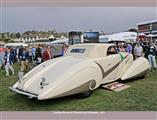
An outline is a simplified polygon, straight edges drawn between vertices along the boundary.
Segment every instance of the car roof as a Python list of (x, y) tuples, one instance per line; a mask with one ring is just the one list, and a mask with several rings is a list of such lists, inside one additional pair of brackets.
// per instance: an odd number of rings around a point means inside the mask
[(91, 46), (101, 46), (108, 47), (113, 45), (115, 44), (107, 43), (83, 43), (81, 44), (76, 44), (73, 46), (88, 46), (86, 45)]
[[(115, 46), (114, 44), (104, 43), (85, 43), (81, 44), (77, 44), (70, 46), (70, 47), (67, 52), (66, 55), (70, 55), (77, 56), (82, 57), (80, 56), (87, 57), (105, 57), (107, 53), (107, 50), (109, 46)], [(71, 50), (73, 49), (85, 49), (85, 52), (79, 53), (72, 53)]]

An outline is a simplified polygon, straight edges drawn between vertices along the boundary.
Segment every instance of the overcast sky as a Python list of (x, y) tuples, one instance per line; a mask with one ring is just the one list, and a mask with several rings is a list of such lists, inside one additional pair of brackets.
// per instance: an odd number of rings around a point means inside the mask
[(1, 10), (2, 16), (1, 22), (2, 24), (2, 32), (23, 32), (27, 30), (50, 30), (55, 29), (60, 32), (68, 32), (74, 30), (89, 31), (90, 28), (94, 31), (99, 31), (103, 30), (105, 32), (118, 32), (122, 31), (127, 30), (130, 28), (135, 27), (136, 23), (151, 20), (157, 19), (156, 7), (105, 7), (107, 6), (101, 7), (62, 7), (57, 7), (51, 6), (53, 7), (40, 6), (42, 7), (36, 6), (3, 6)]

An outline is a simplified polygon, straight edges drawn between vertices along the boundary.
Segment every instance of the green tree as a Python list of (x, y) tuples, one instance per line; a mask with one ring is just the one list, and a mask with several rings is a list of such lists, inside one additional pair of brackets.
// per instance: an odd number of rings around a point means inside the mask
[(9, 38), (4, 38), (3, 41), (6, 42), (6, 43), (11, 41), (11, 39)]
[(131, 32), (138, 32), (137, 29), (133, 28), (132, 28), (127, 31)]
[(22, 35), (18, 32), (18, 34), (17, 32), (15, 36), (17, 37), (15, 38), (20, 38), (21, 36)]

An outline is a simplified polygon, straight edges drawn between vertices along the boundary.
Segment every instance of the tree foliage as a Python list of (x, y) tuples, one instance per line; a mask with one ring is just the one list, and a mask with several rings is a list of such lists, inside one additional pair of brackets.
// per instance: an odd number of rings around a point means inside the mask
[(137, 29), (133, 28), (132, 28), (127, 31), (134, 32), (138, 32)]
[(43, 31), (32, 30), (28, 30), (22, 33), (18, 32), (11, 32), (13, 33), (8, 32), (0, 33), (0, 41), (9, 42), (15, 39), (19, 39), (24, 36), (31, 36), (29, 37), (34, 36), (47, 36), (47, 37), (52, 35), (56, 38), (61, 37), (68, 37), (68, 33), (66, 32), (57, 32), (54, 28), (53, 30)]

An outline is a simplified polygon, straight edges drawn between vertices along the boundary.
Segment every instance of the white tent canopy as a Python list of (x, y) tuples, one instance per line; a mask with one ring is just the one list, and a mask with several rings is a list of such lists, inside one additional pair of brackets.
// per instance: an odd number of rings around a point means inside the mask
[(52, 34), (48, 39), (54, 39), (55, 38)]
[(145, 36), (149, 37), (156, 37), (157, 35), (153, 34), (149, 34)]
[(118, 41), (131, 42), (136, 42), (137, 37), (137, 33), (135, 32), (119, 32), (121, 33), (116, 33), (107, 35), (99, 36), (100, 43), (101, 41), (102, 43), (103, 39), (104, 39), (106, 43), (106, 39), (108, 42), (114, 41)]
[(4, 45), (7, 46), (15, 46), (13, 47), (21, 46), (25, 47), (29, 45), (25, 43), (8, 43)]
[(63, 43), (68, 45), (69, 41), (69, 39), (67, 38), (63, 39), (61, 39), (50, 42), (47, 44), (63, 44)]
[(109, 41), (107, 40), (109, 40), (111, 35), (100, 35), (99, 38), (99, 42), (104, 42), (105, 43)]
[(139, 33), (138, 36), (145, 36), (147, 35), (143, 33)]

